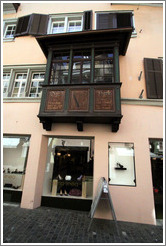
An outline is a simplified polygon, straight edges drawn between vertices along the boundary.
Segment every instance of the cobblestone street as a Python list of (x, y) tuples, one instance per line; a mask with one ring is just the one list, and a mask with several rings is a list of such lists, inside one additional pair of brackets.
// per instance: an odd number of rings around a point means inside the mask
[(33, 210), (21, 209), (18, 204), (14, 204), (4, 203), (3, 210), (4, 215), (3, 218), (3, 243), (66, 243), (139, 243), (163, 243), (163, 229), (162, 225), (158, 226), (123, 222), (118, 222), (118, 226), (121, 236), (119, 237), (117, 233), (114, 221), (109, 221), (94, 219), (88, 233), (87, 229), (90, 222), (90, 218), (88, 218), (88, 212), (79, 211), (54, 208), (42, 207)]

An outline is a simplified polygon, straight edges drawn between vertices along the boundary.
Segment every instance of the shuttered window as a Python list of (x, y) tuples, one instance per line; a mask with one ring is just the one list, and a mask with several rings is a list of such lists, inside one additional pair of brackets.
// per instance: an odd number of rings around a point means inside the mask
[(156, 59), (144, 58), (144, 62), (145, 76), (146, 82), (147, 98), (152, 99), (162, 99), (163, 97), (163, 74), (162, 70), (163, 70), (162, 60), (160, 59)]
[(15, 35), (14, 35), (15, 37), (27, 35), (42, 35), (46, 34), (48, 22), (48, 15), (34, 14), (26, 16), (24, 16), (19, 18), (17, 23)]
[(90, 11), (85, 11), (83, 17), (83, 30), (87, 30), (87, 31), (92, 29), (92, 13), (94, 12)]
[(129, 12), (125, 13), (97, 13), (97, 19), (96, 28), (99, 29), (105, 29), (118, 28), (133, 27), (133, 16), (132, 12)]

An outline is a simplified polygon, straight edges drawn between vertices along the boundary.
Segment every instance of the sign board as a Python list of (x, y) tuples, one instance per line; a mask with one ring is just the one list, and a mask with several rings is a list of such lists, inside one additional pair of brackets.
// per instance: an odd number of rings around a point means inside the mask
[(105, 178), (103, 176), (99, 181), (96, 191), (95, 197), (94, 198), (92, 202), (91, 209), (89, 215), (89, 216), (91, 219), (91, 221), (89, 225), (88, 230), (89, 232), (90, 226), (91, 226), (95, 211), (96, 211), (97, 206), (99, 202), (102, 197), (101, 197), (103, 193), (106, 195), (107, 195), (107, 199), (109, 202), (113, 218), (113, 219), (115, 222), (116, 227), (118, 234), (119, 235), (120, 235), (119, 233), (119, 229), (118, 229), (116, 217), (112, 201), (109, 189), (108, 184)]

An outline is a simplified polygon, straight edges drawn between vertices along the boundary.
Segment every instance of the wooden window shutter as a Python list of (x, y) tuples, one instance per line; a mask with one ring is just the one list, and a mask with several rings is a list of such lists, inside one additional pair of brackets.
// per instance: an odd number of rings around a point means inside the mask
[(27, 15), (29, 16), (25, 16), (18, 18), (18, 19), (16, 27), (15, 35), (14, 35), (15, 37), (19, 36), (26, 35), (28, 34), (29, 28), (30, 23), (31, 15)]
[(162, 64), (162, 60), (158, 59), (156, 59), (144, 58), (145, 77), (146, 81), (147, 97), (147, 98), (152, 99), (162, 99), (163, 97), (163, 81)]
[(108, 13), (104, 14), (97, 14), (97, 29), (104, 29), (117, 28), (117, 21), (116, 14), (114, 13)]
[(83, 30), (91, 30), (92, 28), (92, 14), (93, 14), (92, 10), (88, 11), (85, 11), (83, 17)]
[(47, 33), (47, 29), (49, 16), (48, 15), (38, 14), (32, 14), (32, 15), (31, 19), (32, 18), (30, 27), (29, 32), (29, 34), (34, 35), (43, 35)]
[(49, 19), (48, 15), (36, 14), (30, 14), (32, 15), (24, 16), (19, 18), (17, 23), (15, 35), (14, 35), (15, 37), (27, 35), (42, 35), (47, 33), (48, 17)]
[(132, 13), (117, 13), (117, 28), (130, 27), (132, 27), (133, 26), (132, 21)]

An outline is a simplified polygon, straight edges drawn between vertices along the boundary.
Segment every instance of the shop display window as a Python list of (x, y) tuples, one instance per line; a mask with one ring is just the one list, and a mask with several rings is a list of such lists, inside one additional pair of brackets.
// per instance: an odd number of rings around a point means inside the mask
[(52, 196), (75, 197), (83, 197), (85, 198), (92, 197), (93, 185), (93, 160), (92, 139), (71, 139), (53, 138), (49, 138), (48, 144), (47, 161), (46, 166), (44, 183), (43, 190), (43, 196)]
[(136, 186), (135, 166), (135, 162), (134, 145), (133, 143), (109, 143), (109, 184), (112, 185), (117, 185), (132, 186)]
[(26, 165), (29, 147), (29, 143), (30, 137), (26, 136), (4, 136), (3, 139), (3, 185), (4, 189), (21, 190), (23, 189), (24, 178), (26, 169)]

